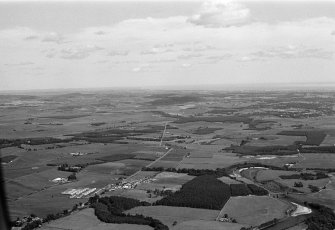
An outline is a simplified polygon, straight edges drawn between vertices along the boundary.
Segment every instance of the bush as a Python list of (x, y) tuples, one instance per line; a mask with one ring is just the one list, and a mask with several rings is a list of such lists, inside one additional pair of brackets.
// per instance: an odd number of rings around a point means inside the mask
[(263, 188), (253, 184), (249, 184), (247, 185), (250, 190), (251, 190), (253, 196), (254, 195), (259, 196), (268, 195), (268, 191)]

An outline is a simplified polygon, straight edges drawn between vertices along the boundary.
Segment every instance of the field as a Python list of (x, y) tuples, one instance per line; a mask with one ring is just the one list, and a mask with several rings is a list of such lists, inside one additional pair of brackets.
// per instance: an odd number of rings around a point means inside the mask
[[(334, 177), (330, 173), (334, 171), (335, 155), (334, 94), (330, 92), (250, 91), (225, 92), (217, 91), (155, 91), (136, 90), (131, 92), (108, 90), (85, 93), (81, 92), (52, 92), (29, 95), (0, 95), (0, 120), (1, 124), (0, 141), (1, 156), (8, 201), (12, 219), (21, 218), (32, 213), (44, 218), (47, 214), (57, 214), (78, 204), (87, 202), (88, 198), (75, 199), (61, 193), (68, 189), (90, 188), (107, 189), (100, 196), (115, 196), (149, 202), (152, 206), (134, 208), (128, 212), (143, 214), (161, 220), (173, 230), (192, 229), (215, 229), (239, 230), (243, 227), (255, 226), (274, 218), (282, 218), (289, 207), (284, 192), (301, 203), (305, 201), (322, 204), (334, 208)], [(86, 209), (44, 225), (44, 229), (54, 230), (63, 228), (80, 229), (84, 226), (88, 229), (152, 229), (147, 226), (105, 224), (97, 220), (91, 209)], [(316, 173), (320, 170), (331, 177), (317, 180), (284, 179), (279, 176), (298, 174), (302, 172)], [(82, 167), (75, 175), (77, 179), (67, 183), (51, 182), (56, 178), (66, 178), (73, 173), (56, 170), (62, 164)], [(282, 200), (249, 194), (263, 195), (257, 185), (282, 195)], [(220, 216), (226, 214), (239, 223), (226, 223), (215, 220), (222, 208)], [(311, 193), (309, 185), (317, 186), (322, 191)], [(301, 182), (303, 187), (295, 187), (295, 182)], [(178, 169), (186, 169), (181, 173), (176, 173)], [(253, 168), (259, 165), (267, 169)]]
[(45, 225), (40, 230), (48, 230), (67, 229), (80, 230), (84, 229), (91, 230), (95, 229), (100, 230), (152, 230), (153, 228), (143, 225), (120, 224), (114, 224), (101, 222), (94, 214), (94, 209), (85, 209), (68, 216)]
[(224, 214), (226, 214), (230, 217), (236, 219), (238, 224), (239, 223), (253, 226), (257, 226), (263, 223), (274, 219), (275, 218), (279, 219), (285, 217), (285, 213), (288, 208), (290, 208), (289, 204), (280, 200), (271, 198), (267, 196), (246, 196), (244, 197), (231, 197), (221, 211), (220, 215), (223, 217)]
[(304, 159), (300, 162), (293, 167), (306, 168), (333, 168), (335, 163), (335, 154), (322, 154), (310, 153), (307, 153), (303, 154)]
[(172, 230), (204, 230), (202, 229), (211, 230), (239, 230), (243, 227), (246, 227), (246, 225), (233, 223), (224, 223), (216, 221), (209, 221), (195, 220), (193, 221), (186, 221), (176, 225)]
[(220, 211), (214, 210), (189, 208), (185, 207), (180, 207), (158, 206), (149, 206), (147, 207), (136, 207), (126, 212), (132, 214), (141, 214), (145, 216), (151, 216), (156, 219), (158, 219), (167, 226), (172, 227), (174, 222), (181, 223), (185, 221), (196, 220), (215, 220)]

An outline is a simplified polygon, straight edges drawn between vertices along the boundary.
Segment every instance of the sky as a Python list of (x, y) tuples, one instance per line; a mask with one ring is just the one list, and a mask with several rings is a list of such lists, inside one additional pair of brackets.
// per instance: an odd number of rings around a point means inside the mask
[(244, 84), (248, 85), (290, 83), (335, 83), (335, 1), (267, 1), (201, 0), (175, 1), (161, 0), (154, 2), (148, 1), (127, 1), (119, 2), (114, 0), (101, 2), (85, 1), (62, 2), (53, 0), (49, 1), (14, 1), (8, 2), (0, 0), (0, 90), (22, 90), (72, 88), (127, 87), (188, 86)]

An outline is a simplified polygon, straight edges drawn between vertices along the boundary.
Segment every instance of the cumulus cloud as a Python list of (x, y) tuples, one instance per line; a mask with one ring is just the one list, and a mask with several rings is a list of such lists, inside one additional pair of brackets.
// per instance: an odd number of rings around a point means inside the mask
[(97, 35), (105, 35), (107, 33), (104, 31), (100, 30), (94, 33)]
[(42, 40), (44, 42), (48, 42), (61, 43), (63, 40), (64, 39), (62, 35), (58, 33), (55, 32), (51, 32), (45, 35), (44, 36)]
[(84, 46), (80, 46), (76, 47), (65, 48), (61, 50), (61, 58), (68, 59), (83, 59), (87, 57), (93, 53), (99, 50), (103, 50), (101, 49), (103, 48), (92, 45), (88, 45)]
[(287, 45), (289, 46), (280, 47), (276, 47), (266, 50), (259, 51), (251, 53), (251, 57), (266, 58), (280, 58), (284, 59), (301, 58), (311, 58), (328, 59), (332, 59), (334, 54), (334, 52), (332, 51), (326, 50), (319, 48), (308, 47), (308, 48), (301, 46)]
[(31, 35), (27, 36), (23, 39), (28, 41), (31, 40), (35, 40), (39, 38), (39, 36), (35, 35)]
[(183, 63), (181, 66), (184, 68), (190, 68), (192, 65), (193, 64), (187, 63)]
[(226, 27), (244, 24), (247, 22), (250, 16), (250, 10), (243, 5), (239, 3), (227, 0), (211, 0), (203, 3), (203, 4), (199, 13), (191, 17), (188, 21), (197, 25), (201, 25), (211, 27)]
[(190, 54), (183, 54), (178, 56), (178, 59), (187, 59), (185, 60), (189, 59), (196, 58), (203, 56), (203, 54), (197, 53), (192, 53)]
[(10, 63), (4, 64), (7, 66), (27, 66), (35, 64), (36, 63), (27, 61), (25, 62), (14, 63)]
[(255, 56), (241, 56), (243, 57), (239, 57), (237, 60), (241, 62), (249, 62), (257, 60), (258, 60), (260, 59)]
[(141, 53), (142, 55), (159, 54), (170, 52), (171, 52), (175, 51), (171, 48), (173, 46), (167, 45), (157, 45), (151, 48), (152, 49), (142, 51)]
[(133, 68), (132, 71), (135, 72), (146, 72), (150, 70), (151, 70), (151, 66), (147, 63), (143, 64), (142, 64), (138, 66)]
[(125, 51), (121, 51), (113, 50), (109, 52), (108, 55), (109, 56), (127, 56), (129, 53), (129, 51), (123, 50)]
[(222, 60), (225, 60), (231, 58), (233, 55), (229, 53), (227, 53), (225, 54), (212, 56), (208, 56), (207, 58), (208, 60), (214, 62), (212, 63), (218, 62)]

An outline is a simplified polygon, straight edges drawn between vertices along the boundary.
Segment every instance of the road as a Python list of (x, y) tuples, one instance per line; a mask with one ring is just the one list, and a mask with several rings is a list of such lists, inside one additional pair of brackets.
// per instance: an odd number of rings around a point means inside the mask
[[(172, 148), (170, 149), (164, 154), (160, 157), (158, 158), (154, 161), (145, 166), (145, 167), (149, 167), (156, 163), (164, 157), (170, 152), (174, 149)], [(142, 171), (141, 168), (140, 170), (129, 176), (127, 179), (130, 179), (135, 176)]]

